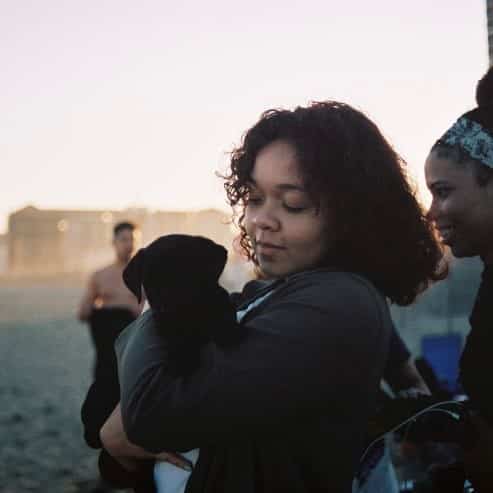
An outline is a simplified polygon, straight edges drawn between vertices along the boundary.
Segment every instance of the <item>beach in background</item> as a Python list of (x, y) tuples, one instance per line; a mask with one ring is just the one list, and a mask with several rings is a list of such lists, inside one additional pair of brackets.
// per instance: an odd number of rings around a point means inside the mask
[(0, 493), (46, 492), (53, 493), (90, 493), (97, 485), (97, 452), (87, 447), (83, 440), (80, 418), (80, 408), (90, 382), (94, 354), (87, 327), (75, 319), (74, 313), (84, 286), (76, 280), (45, 280), (36, 282), (18, 282), (0, 286), (0, 472)]

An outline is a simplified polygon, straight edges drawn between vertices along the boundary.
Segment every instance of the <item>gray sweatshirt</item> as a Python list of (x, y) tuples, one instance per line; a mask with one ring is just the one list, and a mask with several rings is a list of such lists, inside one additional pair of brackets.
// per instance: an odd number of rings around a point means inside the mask
[[(184, 451), (200, 447), (201, 456), (187, 486), (187, 492), (214, 491), (255, 493), (276, 491), (293, 492), (351, 491), (351, 486), (369, 416), (374, 410), (376, 394), (386, 361), (392, 324), (385, 299), (368, 281), (354, 274), (324, 270), (317, 270), (294, 275), (277, 283), (274, 291), (241, 320), (246, 333), (238, 345), (222, 348), (211, 342), (202, 347), (200, 365), (194, 373), (185, 377), (174, 376), (167, 371), (168, 350), (165, 337), (158, 333), (149, 314), (141, 316), (117, 342), (123, 423), (130, 441), (150, 451)], [(262, 296), (262, 290), (252, 296)]]

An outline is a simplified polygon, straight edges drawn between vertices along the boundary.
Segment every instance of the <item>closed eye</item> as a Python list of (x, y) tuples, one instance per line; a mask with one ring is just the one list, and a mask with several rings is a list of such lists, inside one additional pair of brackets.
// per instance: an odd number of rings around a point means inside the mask
[(440, 186), (438, 187), (433, 188), (432, 192), (433, 196), (438, 197), (436, 198), (444, 199), (448, 197), (452, 190), (452, 187)]
[(301, 207), (295, 207), (287, 205), (288, 204), (283, 204), (283, 206), (288, 212), (293, 213), (298, 213), (302, 212), (308, 208), (303, 206)]
[(261, 196), (252, 195), (248, 195), (246, 198), (246, 204), (249, 205), (259, 205), (261, 204), (263, 199), (262, 198)]

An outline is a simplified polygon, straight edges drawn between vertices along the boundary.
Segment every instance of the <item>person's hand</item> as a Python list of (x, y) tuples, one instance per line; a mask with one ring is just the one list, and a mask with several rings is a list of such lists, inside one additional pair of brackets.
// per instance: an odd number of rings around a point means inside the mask
[(177, 467), (185, 470), (191, 472), (193, 468), (192, 463), (183, 457), (179, 454), (170, 452), (162, 452), (155, 455), (155, 460), (160, 461), (169, 462)]
[(167, 462), (179, 468), (189, 472), (193, 471), (193, 464), (179, 454), (165, 451), (157, 454), (148, 453), (140, 449), (141, 450), (135, 451), (138, 458), (127, 456), (112, 455), (113, 459), (117, 461), (124, 469), (130, 472), (134, 472), (138, 470), (139, 466), (139, 459), (154, 459), (161, 462)]

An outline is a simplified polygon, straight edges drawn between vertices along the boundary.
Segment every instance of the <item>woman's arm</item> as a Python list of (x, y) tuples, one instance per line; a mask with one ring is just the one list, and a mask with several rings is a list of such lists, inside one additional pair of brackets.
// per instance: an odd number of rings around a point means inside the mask
[(179, 455), (169, 452), (151, 453), (135, 445), (129, 441), (123, 427), (120, 404), (119, 403), (101, 429), (100, 434), (101, 442), (105, 450), (126, 470), (132, 472), (138, 469), (138, 459), (153, 459), (166, 461), (171, 463), (180, 468), (190, 471), (192, 468), (190, 462)]
[(171, 377), (168, 372), (166, 342), (148, 318), (136, 326), (136, 332), (128, 338), (126, 346), (119, 356), (123, 424), (130, 440), (149, 451), (158, 451), (164, 449), (185, 450), (209, 443), (221, 442), (234, 434), (271, 433), (281, 429), (286, 420), (308, 419), (332, 408), (342, 410), (349, 421), (356, 411), (355, 404), (364, 408), (373, 399), (385, 362), (390, 325), (385, 319), (387, 315), (385, 302), (367, 283), (347, 274), (321, 273), (302, 277), (281, 288), (269, 300), (269, 306), (247, 323), (248, 332), (245, 340), (236, 347), (223, 350), (211, 343), (204, 348), (200, 367), (190, 378)]
[(384, 371), (384, 379), (394, 393), (403, 396), (411, 396), (418, 394), (430, 395), (431, 392), (416, 366), (410, 352), (394, 326), (393, 325), (390, 337), (389, 354)]

